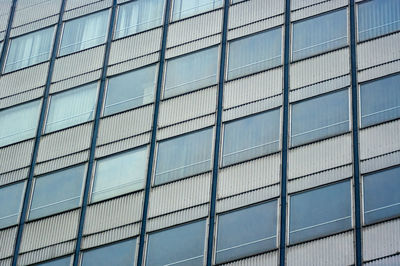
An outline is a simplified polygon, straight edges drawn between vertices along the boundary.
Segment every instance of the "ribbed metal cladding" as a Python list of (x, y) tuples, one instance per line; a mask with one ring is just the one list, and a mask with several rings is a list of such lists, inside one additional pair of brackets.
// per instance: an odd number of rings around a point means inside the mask
[(349, 56), (350, 56), (348, 47), (338, 50), (297, 62), (291, 64), (290, 69), (290, 88), (293, 89), (304, 87), (308, 85), (340, 76), (350, 73)]
[(28, 33), (38, 30), (57, 24), (58, 20), (58, 15), (54, 15), (47, 18), (43, 19), (27, 24), (17, 27), (12, 29), (10, 33), (10, 37), (15, 37)]
[(362, 161), (361, 162), (360, 169), (361, 173), (366, 173), (374, 171), (392, 166), (400, 164), (400, 151), (397, 151), (382, 155), (369, 159)]
[(85, 151), (72, 154), (59, 158), (41, 163), (37, 163), (35, 166), (34, 173), (36, 175), (40, 175), (49, 172), (53, 171), (73, 165), (79, 164), (87, 161), (89, 156), (89, 151)]
[(16, 11), (14, 15), (12, 27), (14, 28), (29, 23), (43, 19), (48, 17), (57, 15), (60, 10), (62, 0), (18, 0), (17, 2)]
[(396, 120), (391, 122), (367, 128), (360, 131), (360, 159), (362, 160), (373, 157), (388, 153), (394, 151), (400, 150), (399, 134), (400, 130), (400, 120)]
[(215, 34), (217, 35), (213, 35), (194, 41), (180, 45), (172, 47), (166, 50), (165, 56), (166, 58), (167, 59), (178, 56), (188, 53), (203, 49), (209, 47), (214, 46), (220, 44), (221, 40), (221, 34)]
[(63, 80), (58, 81), (50, 85), (50, 94), (62, 91), (71, 88), (86, 84), (97, 80), (100, 79), (101, 75), (101, 70), (98, 69), (93, 71), (82, 74)]
[(393, 220), (362, 228), (363, 234), (363, 255), (364, 261), (367, 261), (398, 253), (400, 249), (399, 238), (400, 240), (400, 219), (395, 219), (397, 220)]
[(216, 107), (217, 95), (217, 85), (209, 88), (197, 91), (177, 97), (165, 100), (160, 103), (158, 126), (163, 127), (173, 124), (192, 119), (198, 117), (210, 114), (215, 112)]
[(46, 218), (30, 222), (25, 224), (21, 242), (20, 253), (24, 253), (30, 251), (42, 248), (71, 240), (75, 238), (76, 236), (79, 219), (79, 210), (75, 210)]
[(288, 169), (288, 179), (291, 179), (328, 169), (352, 163), (352, 137), (350, 133), (307, 145), (306, 145), (295, 148), (289, 150), (288, 159), (289, 168)]
[(365, 263), (365, 265), (372, 266), (388, 266), (392, 265), (392, 266), (396, 265), (400, 265), (400, 255), (394, 255), (396, 256), (392, 256), (376, 260), (371, 262)]
[(400, 60), (398, 60), (391, 62), (387, 63), (360, 71), (358, 74), (358, 78), (359, 82), (363, 82), (368, 80), (377, 78), (383, 76), (399, 72), (400, 66)]
[(350, 265), (354, 264), (354, 258), (353, 231), (331, 236), (326, 238), (305, 243), (293, 246), (287, 248), (287, 266), (321, 266), (325, 265), (329, 266), (338, 265), (336, 266)]
[[(315, 15), (332, 10), (339, 8), (344, 7), (348, 5), (349, 0), (335, 0), (321, 1), (323, 0), (311, 1), (310, 0), (302, 1), (298, 0), (297, 2), (298, 2), (297, 6), (302, 6), (301, 8), (291, 12), (291, 20), (292, 22), (296, 20), (303, 19), (307, 17)], [(294, 10), (294, 8), (291, 9)]]
[(147, 144), (149, 143), (150, 139), (150, 133), (146, 133), (138, 135), (108, 144), (96, 147), (95, 156), (95, 158), (106, 156), (110, 154), (130, 149)]
[(229, 263), (223, 264), (221, 265), (226, 266), (239, 266), (258, 265), (263, 265), (274, 266), (278, 265), (278, 251), (274, 251), (251, 257)]
[(29, 167), (25, 167), (25, 168), (20, 169), (6, 173), (2, 174), (0, 174), (0, 186), (10, 183), (16, 182), (17, 181), (22, 180), (28, 177), (29, 171)]
[(1, 3), (0, 18), (0, 40), (1, 42), (4, 38), (7, 27), (10, 11), (12, 5), (12, 1), (4, 1)]
[(159, 52), (157, 52), (148, 55), (129, 60), (116, 64), (108, 66), (107, 71), (107, 75), (109, 76), (114, 75), (131, 70), (158, 62), (160, 56)]
[(174, 125), (162, 128), (158, 130), (157, 135), (157, 140), (160, 140), (176, 136), (182, 134), (201, 129), (206, 127), (213, 126), (215, 123), (215, 114), (205, 116), (201, 117), (184, 122)]
[(149, 218), (191, 207), (205, 203), (209, 201), (209, 197), (211, 182), (211, 173), (206, 173), (195, 176), (168, 184), (152, 188), (150, 195), (148, 215)]
[(79, 0), (67, 0), (65, 13), (64, 14), (63, 20), (66, 20), (74, 18), (81, 16), (101, 10), (105, 8), (113, 6), (112, 5), (113, 0), (83, 0), (85, 1)]
[(45, 88), (44, 86), (38, 88), (32, 89), (20, 94), (18, 94), (4, 98), (0, 99), (0, 109), (9, 107), (25, 102), (39, 98), (42, 96)]
[(134, 223), (140, 221), (141, 217), (144, 193), (141, 191), (135, 193), (120, 197), (110, 200), (88, 206), (85, 219), (83, 234), (87, 235)]
[(396, 33), (380, 38), (371, 40), (357, 45), (358, 59), (358, 69), (360, 70), (391, 61), (398, 59), (400, 59), (400, 49), (398, 45), (400, 42), (400, 33)]
[(0, 246), (0, 259), (6, 258), (13, 255), (13, 250), (16, 237), (17, 230), (17, 226), (9, 228), (0, 231), (0, 243), (2, 243)]
[[(313, 5), (315, 5), (319, 4), (323, 2), (327, 2), (327, 0), (291, 0), (291, 11), (304, 8)], [(329, 0), (328, 1), (329, 3)]]
[(31, 165), (30, 164), (34, 144), (34, 140), (29, 140), (15, 144), (0, 149), (0, 162), (1, 160), (0, 169), (0, 173), (4, 173)]
[(37, 162), (41, 162), (56, 158), (74, 153), (88, 149), (90, 146), (90, 142), (91, 138), (93, 122), (84, 124), (64, 130), (52, 133), (41, 137), (39, 147), (38, 153)]
[(7, 259), (1, 260), (0, 261), (0, 266), (11, 266), (12, 264), (12, 258)]
[(281, 153), (271, 155), (224, 168), (219, 171), (217, 191), (217, 198), (223, 198), (227, 197), (274, 184), (279, 183), (280, 177)]

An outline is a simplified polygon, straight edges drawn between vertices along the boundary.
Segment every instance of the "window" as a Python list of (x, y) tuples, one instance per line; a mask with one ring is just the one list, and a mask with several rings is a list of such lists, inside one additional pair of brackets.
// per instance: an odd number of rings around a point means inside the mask
[(85, 49), (93, 47), (101, 44), (105, 42), (107, 33), (109, 17), (109, 12), (110, 11), (106, 10), (101, 12), (96, 13), (82, 17), (65, 22), (64, 26), (62, 39), (59, 54), (60, 56), (65, 55)]
[(71, 264), (71, 257), (67, 257), (63, 258), (57, 259), (42, 263), (38, 264), (36, 264), (34, 265), (41, 266), (70, 266)]
[(10, 144), (30, 138), (35, 137), (39, 118), (41, 105), (41, 101), (37, 100), (19, 105), (9, 108), (0, 111), (0, 146), (4, 146)]
[(55, 27), (52, 27), (37, 31), (12, 39), (11, 41), (4, 72), (8, 72), (16, 70), (46, 61), (50, 58), (50, 52), (52, 47)]
[(157, 162), (154, 183), (157, 185), (200, 173), (211, 169), (212, 134), (213, 134), (212, 128), (211, 128), (180, 136), (160, 142), (158, 146)]
[(347, 45), (347, 9), (342, 9), (337, 11), (331, 12), (294, 23), (293, 24), (293, 37), (292, 56), (292, 60), (297, 60), (341, 47)]
[(400, 215), (400, 168), (398, 165), (397, 167), (377, 172), (372, 174), (366, 175), (363, 178), (364, 211), (364, 223), (369, 224)]
[(93, 249), (83, 252), (82, 261), (81, 266), (108, 266), (112, 265), (125, 266), (133, 266), (134, 264), (136, 244), (136, 238), (115, 243)]
[(220, 0), (174, 0), (172, 19), (173, 20), (177, 20), (191, 16), (211, 10), (221, 7), (222, 7), (224, 1)]
[(101, 200), (123, 194), (143, 188), (147, 170), (147, 147), (140, 148), (114, 155), (97, 161), (92, 193), (92, 202)]
[(82, 165), (77, 166), (62, 170), (35, 178), (35, 182), (29, 215), (30, 220), (72, 209), (80, 205), (82, 188), (85, 172), (85, 166)]
[(372, 1), (366, 1), (358, 5), (358, 40), (362, 41), (386, 34), (400, 30), (400, 2), (397, 0), (374, 0)]
[(189, 265), (193, 266), (198, 265), (203, 265), (204, 256), (205, 234), (206, 221), (204, 220), (187, 224), (149, 234), (148, 239), (146, 261), (146, 265)]
[(125, 4), (121, 5), (118, 10), (118, 17), (116, 30), (115, 34), (115, 38), (119, 38), (143, 31), (152, 28), (162, 25), (163, 10), (164, 8), (165, 0), (138, 0)]
[(97, 96), (97, 83), (94, 83), (87, 85), (56, 94), (51, 97), (45, 130), (45, 134), (51, 132), (89, 121), (93, 119)]
[(280, 109), (276, 109), (271, 111), (270, 111), (233, 121), (225, 124), (224, 129), (222, 164), (224, 166), (268, 154), (279, 150), (280, 115)]
[(229, 46), (228, 80), (243, 76), (270, 68), (277, 66), (281, 64), (281, 52), (282, 28), (277, 28), (236, 40), (231, 42)]
[(346, 89), (319, 96), (296, 103), (291, 105), (291, 146), (296, 146), (343, 133), (349, 131), (349, 113), (348, 90)]
[(376, 80), (360, 85), (361, 115), (361, 127), (365, 127), (398, 118), (400, 117), (400, 74), (390, 76)]
[(352, 228), (351, 215), (351, 190), (350, 181), (343, 182), (307, 191), (290, 196), (289, 242), (292, 244), (340, 232)]
[(109, 115), (134, 108), (152, 102), (154, 99), (154, 93), (156, 82), (156, 65), (152, 65), (144, 68), (113, 77), (109, 79), (105, 104), (104, 115)]
[(277, 200), (265, 203), (221, 215), (218, 218), (217, 242), (216, 247), (216, 262), (217, 264), (267, 251), (276, 247), (277, 221)]
[(5, 186), (0, 188), (0, 202), (3, 204), (0, 204), (0, 228), (4, 228), (18, 223), (19, 216), (21, 209), (25, 186), (25, 182), (21, 182), (14, 184)]
[(217, 83), (218, 46), (175, 58), (167, 61), (164, 96), (166, 98), (209, 86)]

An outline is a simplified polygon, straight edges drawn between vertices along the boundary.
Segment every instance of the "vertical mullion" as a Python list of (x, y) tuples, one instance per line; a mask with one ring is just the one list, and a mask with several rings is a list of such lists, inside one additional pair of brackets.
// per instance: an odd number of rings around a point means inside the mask
[(13, 0), (12, 7), (11, 5), (8, 21), (5, 37), (3, 42), (3, 46), (1, 51), (0, 52), (0, 76), (1, 76), (3, 68), (5, 62), (6, 54), (9, 42), (10, 34), (13, 21), (15, 13), (17, 2), (17, 0)]

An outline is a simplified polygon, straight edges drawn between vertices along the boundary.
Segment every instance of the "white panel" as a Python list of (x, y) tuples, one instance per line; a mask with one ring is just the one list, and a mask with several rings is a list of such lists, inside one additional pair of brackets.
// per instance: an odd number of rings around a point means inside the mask
[[(64, 12), (63, 20), (66, 20), (74, 18), (98, 11), (106, 8), (112, 6), (112, 4), (113, 0), (84, 0), (86, 1), (78, 0), (67, 0), (66, 9), (65, 14)], [(108, 20), (107, 22), (104, 23), (108, 23)]]
[[(348, 0), (330, 0), (326, 1), (320, 0), (316, 0), (320, 3), (315, 3), (316, 1), (305, 0), (297, 0), (297, 4), (295, 1), (295, 6), (298, 5), (296, 6), (302, 5), (303, 7), (308, 6), (307, 8), (302, 8), (295, 11), (292, 11), (291, 16), (291, 20), (292, 22), (297, 20), (316, 15), (333, 10), (339, 8), (344, 7), (348, 5)], [(293, 10), (296, 8), (292, 7), (290, 8)], [(301, 2), (303, 3), (298, 3)]]
[(81, 152), (76, 153), (52, 160), (41, 163), (38, 163), (35, 165), (34, 172), (35, 175), (40, 175), (45, 173), (50, 172), (63, 168), (73, 165), (74, 165), (88, 161), (89, 157), (89, 150)]
[(62, 0), (18, 0), (17, 2), (16, 11), (14, 15), (13, 22), (13, 28), (51, 16), (56, 14), (60, 12), (60, 9)]
[(335, 265), (340, 266), (354, 264), (354, 256), (353, 231), (348, 232), (332, 236), (326, 238), (297, 245), (287, 248), (287, 266), (322, 266), (324, 265), (331, 266)]
[(343, 135), (296, 148), (289, 150), (288, 161), (289, 162), (288, 169), (288, 178), (291, 179), (328, 169), (352, 163), (352, 144), (351, 133)]
[(10, 38), (14, 37), (41, 29), (51, 26), (54, 26), (58, 21), (58, 15), (53, 16), (27, 24), (12, 29), (10, 33)]
[(93, 71), (87, 73), (63, 80), (56, 82), (51, 84), (50, 89), (50, 94), (52, 94), (58, 92), (75, 87), (86, 84), (92, 82), (101, 78), (101, 69)]
[[(6, 31), (7, 28), (10, 11), (10, 9), (12, 5), (12, 1), (2, 1), (0, 4), (1, 7), (0, 12), (0, 32), (5, 31)], [(1, 40), (5, 37), (1, 38), (0, 36), (0, 40)]]
[(11, 266), (12, 264), (12, 258), (7, 259), (1, 260), (0, 261), (0, 266)]
[(392, 166), (400, 164), (400, 151), (395, 151), (397, 152), (394, 152), (383, 155), (369, 159), (362, 161), (361, 160), (360, 170), (362, 174), (374, 171)]
[(109, 76), (114, 75), (132, 70), (138, 68), (154, 63), (156, 63), (159, 59), (159, 52), (157, 52), (152, 54), (126, 61), (113, 65), (109, 66), (107, 69), (107, 75)]
[(3, 174), (0, 175), (0, 186), (10, 183), (11, 183), (28, 178), (29, 171), (30, 167), (26, 167), (24, 168), (10, 172)]
[(15, 241), (17, 232), (18, 226), (17, 226), (6, 229), (0, 231), (0, 259), (8, 257), (13, 255)]
[(76, 241), (70, 241), (66, 242), (54, 245), (44, 248), (25, 253), (21, 254), (19, 254), (18, 259), (17, 265), (30, 265), (34, 263), (37, 263), (42, 261), (51, 259), (70, 254), (74, 251), (76, 245)]
[(274, 252), (270, 252), (255, 256), (250, 257), (240, 260), (235, 261), (230, 263), (223, 264), (221, 265), (228, 266), (245, 266), (254, 265), (254, 266), (258, 265), (263, 266), (261, 265), (276, 266), (278, 265), (278, 254), (280, 254), (276, 251), (272, 251)]
[(400, 265), (400, 255), (396, 255), (396, 256), (387, 257), (385, 258), (379, 259), (375, 261), (367, 263), (365, 263), (365, 265), (372, 266), (391, 266)]
[(38, 88), (32, 89), (22, 93), (13, 95), (14, 96), (9, 96), (5, 98), (1, 98), (0, 101), (0, 109), (8, 107), (39, 98), (39, 97), (43, 96), (45, 87), (44, 86)]
[(192, 52), (212, 46), (220, 44), (221, 40), (221, 34), (216, 34), (218, 35), (214, 35), (210, 36), (194, 41), (170, 48), (166, 50), (165, 57), (167, 59), (181, 55)]
[(126, 150), (141, 146), (150, 142), (151, 132), (139, 135), (138, 135), (115, 142), (101, 146), (96, 147), (95, 156), (96, 158), (106, 156), (110, 154), (115, 153)]
[(357, 78), (359, 83), (364, 82), (371, 79), (375, 79), (383, 76), (388, 75), (399, 72), (400, 68), (400, 60), (398, 60), (388, 63), (387, 63), (360, 71)]
[(87, 6), (97, 2), (107, 2), (103, 0), (67, 0), (65, 10), (67, 11), (69, 10), (78, 8), (83, 6)]
[(0, 149), (0, 173), (3, 173), (28, 166), (31, 162), (32, 153), (34, 145), (35, 140), (29, 140), (5, 147)]
[[(313, 5), (316, 5), (322, 2), (326, 2), (327, 0), (291, 0), (291, 11), (292, 11), (303, 8)], [(331, 0), (328, 0), (329, 1)]]

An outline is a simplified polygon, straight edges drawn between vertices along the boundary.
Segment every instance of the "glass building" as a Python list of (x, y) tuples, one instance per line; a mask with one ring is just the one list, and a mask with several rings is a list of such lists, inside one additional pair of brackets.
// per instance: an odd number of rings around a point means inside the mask
[(19, 265), (74, 266), (241, 265), (304, 266), (317, 265), (400, 265), (400, 0), (1, 0), (0, 8), (0, 266)]

